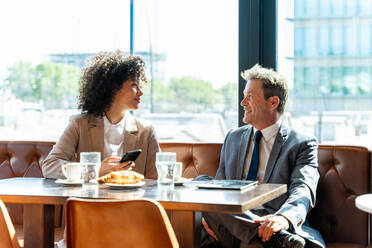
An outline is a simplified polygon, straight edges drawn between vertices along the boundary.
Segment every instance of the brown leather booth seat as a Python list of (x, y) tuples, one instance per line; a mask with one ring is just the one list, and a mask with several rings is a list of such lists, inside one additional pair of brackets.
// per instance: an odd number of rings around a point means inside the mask
[(161, 143), (160, 145), (162, 152), (176, 152), (177, 161), (183, 163), (183, 171), (182, 176), (188, 178), (194, 178), (200, 175), (206, 175), (215, 176), (216, 172), (218, 168), (220, 156), (220, 151), (223, 144), (211, 143)]
[(317, 200), (316, 207), (311, 211), (309, 219), (311, 224), (320, 231), (327, 243), (327, 247), (366, 247), (368, 244), (368, 229), (368, 215), (355, 207), (355, 198), (359, 195), (370, 192), (370, 171), (371, 163), (370, 158), (371, 154), (365, 147), (347, 146), (334, 146), (320, 145), (318, 155), (320, 178), (317, 190)]
[[(350, 146), (335, 146), (319, 145), (319, 165), (320, 179), (317, 192), (317, 202), (315, 207), (311, 212), (309, 218), (310, 223), (322, 233), (328, 247), (343, 247), (347, 248), (366, 247), (369, 243), (369, 216), (355, 208), (354, 204), (356, 196), (371, 192), (371, 152), (362, 147)], [(18, 141), (12, 142), (0, 141), (0, 179), (11, 177), (42, 177), (40, 163), (52, 148), (54, 142), (26, 142)], [(183, 162), (183, 177), (192, 178), (202, 174), (214, 176), (217, 171), (222, 144), (200, 143), (160, 143), (162, 151), (177, 152), (177, 161)], [(12, 220), (16, 223), (22, 223), (22, 212), (12, 204), (8, 207)]]
[[(0, 141), (0, 179), (15, 177), (43, 177), (40, 165), (52, 148), (55, 143), (54, 142), (24, 141)], [(19, 204), (6, 204), (10, 216), (14, 224), (23, 224), (23, 206)], [(59, 225), (60, 221), (60, 207), (56, 211), (56, 224)]]

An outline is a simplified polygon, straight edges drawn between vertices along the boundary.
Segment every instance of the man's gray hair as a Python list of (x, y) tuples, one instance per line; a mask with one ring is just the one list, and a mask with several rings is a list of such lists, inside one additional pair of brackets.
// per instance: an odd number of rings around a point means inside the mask
[(271, 69), (261, 67), (261, 66), (257, 64), (250, 69), (249, 69), (242, 72), (241, 75), (246, 81), (251, 80), (258, 80), (262, 82), (262, 87), (265, 99), (274, 96), (278, 96), (279, 98), (278, 112), (283, 115), (288, 97), (288, 87), (286, 78), (278, 73)]

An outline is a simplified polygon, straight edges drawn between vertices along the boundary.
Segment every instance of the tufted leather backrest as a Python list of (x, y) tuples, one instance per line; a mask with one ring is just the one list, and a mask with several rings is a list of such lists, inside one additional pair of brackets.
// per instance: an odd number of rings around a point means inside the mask
[(48, 154), (52, 148), (55, 142), (36, 142), (32, 141), (28, 142), (22, 141), (0, 141), (0, 179), (14, 177), (43, 177), (40, 165), (43, 160)]
[(215, 176), (218, 168), (220, 157), (220, 151), (223, 144), (217, 143), (160, 143), (161, 150), (165, 152), (176, 152), (177, 161), (183, 163), (183, 171), (182, 176), (188, 178), (194, 178), (200, 175), (206, 175)]
[(370, 153), (365, 147), (347, 146), (335, 146), (319, 145), (318, 155), (320, 178), (317, 190), (317, 200), (315, 208), (310, 212), (309, 219), (311, 225), (320, 231), (327, 244), (334, 243), (352, 243), (356, 244), (367, 245), (368, 241), (368, 215), (355, 207), (355, 198), (359, 195), (369, 192), (370, 158)]
[[(55, 143), (53, 142), (27, 141), (0, 141), (0, 179), (15, 177), (43, 177), (40, 165), (43, 160), (49, 153)], [(23, 206), (19, 204), (6, 204), (9, 214), (11, 217), (14, 224), (23, 224)], [(56, 214), (56, 219), (58, 219), (60, 215)], [(58, 213), (57, 209), (56, 213)]]

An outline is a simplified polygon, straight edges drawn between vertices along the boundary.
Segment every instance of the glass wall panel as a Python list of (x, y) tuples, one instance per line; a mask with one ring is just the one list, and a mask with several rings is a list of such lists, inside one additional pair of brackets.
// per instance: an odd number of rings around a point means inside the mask
[(335, 26), (337, 27), (332, 27), (330, 28), (331, 38), (331, 54), (336, 55), (342, 55), (344, 52), (343, 43), (344, 45), (344, 37), (343, 32), (345, 28), (340, 27)]
[[(372, 1), (352, 0), (348, 1), (340, 0), (307, 0), (307, 6), (318, 6), (319, 14), (310, 16), (298, 7), (297, 0), (285, 0), (284, 3), (278, 1), (279, 11), (283, 11), (280, 5), (295, 6), (292, 12), (285, 10), (286, 16), (277, 14), (282, 19), (278, 21), (278, 50), (288, 49), (288, 44), (279, 38), (283, 32), (289, 34), (288, 29), (294, 28), (292, 57), (290, 51), (284, 56), (279, 53), (278, 61), (290, 61), (293, 65), (284, 67), (278, 64), (278, 71), (289, 78), (289, 85), (295, 85), (291, 89), (289, 105), (287, 109), (293, 126), (317, 137), (321, 143), (364, 145), (371, 148), (372, 130), (372, 50), (371, 46), (372, 36), (372, 16), (370, 10)], [(303, 39), (300, 34), (303, 29), (305, 34)]]
[(319, 38), (319, 55), (321, 56), (325, 56), (329, 54), (330, 52), (329, 35), (329, 29), (326, 27), (320, 27), (319, 33), (320, 31)]
[(357, 44), (360, 46), (360, 51), (361, 55), (365, 55), (367, 56), (371, 54), (372, 54), (372, 44), (371, 46), (372, 38), (372, 32), (371, 34), (372, 29), (371, 26), (362, 26), (360, 29), (360, 37)]
[(294, 48), (294, 52), (295, 56), (303, 56), (305, 51), (307, 51), (304, 48), (305, 43), (304, 42), (304, 29), (302, 28), (295, 28), (294, 33), (295, 39)]
[(359, 31), (358, 27), (354, 26), (349, 26), (345, 29), (346, 31), (345, 38), (345, 55), (348, 56), (353, 56), (358, 55), (359, 47), (359, 39), (360, 41)]
[[(149, 87), (145, 87), (139, 110), (132, 113), (136, 116), (146, 118), (154, 123), (160, 141), (222, 142), (228, 130), (238, 125), (238, 1), (190, 0), (134, 0), (134, 54), (142, 56), (146, 63), (148, 80), (151, 82)], [(71, 115), (79, 113), (77, 109), (78, 82), (81, 68), (86, 64), (86, 59), (102, 51), (121, 50), (130, 54), (130, 0), (112, 0), (102, 1), (68, 0), (59, 2), (43, 0), (5, 0), (0, 2), (0, 23), (2, 23), (2, 43), (0, 50), (0, 140), (56, 140), (66, 126)]]

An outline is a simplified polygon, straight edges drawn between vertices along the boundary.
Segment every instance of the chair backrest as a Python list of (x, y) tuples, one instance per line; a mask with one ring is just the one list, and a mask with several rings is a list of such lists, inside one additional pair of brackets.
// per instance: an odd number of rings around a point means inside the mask
[(18, 248), (20, 247), (17, 239), (15, 230), (10, 218), (7, 209), (1, 199), (0, 202), (0, 210), (1, 208), (0, 215), (0, 247), (5, 248)]
[(119, 247), (179, 247), (178, 241), (165, 211), (161, 205), (155, 201), (146, 199), (126, 201), (110, 200), (74, 199), (68, 199), (66, 206), (66, 240), (68, 248), (72, 248), (77, 247), (81, 248), (90, 247), (108, 247), (112, 248)]

